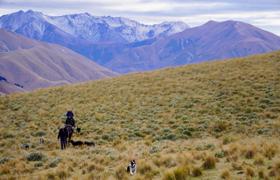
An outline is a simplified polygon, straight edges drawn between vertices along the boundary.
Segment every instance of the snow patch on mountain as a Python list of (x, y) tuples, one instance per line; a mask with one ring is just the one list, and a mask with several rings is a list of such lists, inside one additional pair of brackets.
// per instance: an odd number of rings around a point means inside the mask
[(157, 37), (158, 36), (168, 36), (183, 31), (188, 28), (188, 25), (182, 22), (165, 22), (160, 24), (150, 25), (141, 24), (136, 21), (121, 17), (101, 16), (93, 16), (88, 13), (74, 14), (59, 16), (50, 16), (30, 10), (25, 12), (21, 11), (0, 17), (0, 28), (4, 28), (15, 32), (19, 32), (32, 38), (41, 39), (49, 25), (52, 25), (65, 32), (75, 37), (80, 38), (94, 42), (108, 42), (106, 41), (115, 42), (123, 41), (127, 43), (135, 42)]

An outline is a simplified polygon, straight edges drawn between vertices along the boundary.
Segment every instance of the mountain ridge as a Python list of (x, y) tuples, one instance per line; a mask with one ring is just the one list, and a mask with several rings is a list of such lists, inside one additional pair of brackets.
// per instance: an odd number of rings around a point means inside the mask
[[(107, 37), (109, 42), (118, 42), (121, 40), (127, 43), (138, 41), (140, 41), (158, 36), (164, 36), (181, 31), (189, 27), (184, 22), (165, 22), (158, 24), (150, 25), (146, 25), (133, 20), (127, 18), (106, 16), (93, 16), (88, 13), (73, 14), (58, 16), (52, 16), (44, 15), (43, 13), (30, 10), (26, 11), (20, 11), (7, 15), (0, 17), (0, 27), (13, 31), (18, 31), (29, 38), (33, 38), (39, 40), (44, 39), (45, 24), (52, 25), (68, 34), (72, 35), (76, 38), (82, 38), (93, 43), (100, 42), (104, 42)], [(31, 26), (35, 30), (33, 34), (22, 30), (22, 26)], [(17, 24), (14, 23), (16, 17)]]
[(184, 31), (165, 38), (159, 38), (154, 43), (144, 46), (130, 49), (124, 53), (118, 55), (104, 66), (121, 73), (125, 73), (135, 71), (149, 70), (166, 67), (177, 66), (211, 60), (224, 59), (238, 57), (242, 57), (255, 54), (260, 54), (280, 49), (280, 37), (256, 27), (242, 22), (229, 20), (229, 21), (220, 22), (210, 21), (201, 26), (187, 29)]
[[(249, 24), (238, 21), (231, 20), (220, 22), (214, 21), (210, 21), (200, 26), (190, 28), (180, 22), (164, 22), (160, 24), (152, 25), (145, 25), (129, 19), (120, 17), (103, 16), (97, 17), (93, 16), (88, 13), (75, 14), (59, 16), (48, 16), (38, 12), (30, 11), (25, 12), (21, 11), (0, 17), (0, 26), (25, 36), (43, 41), (61, 45), (73, 50), (78, 53), (111, 70), (120, 73), (126, 73), (152, 70), (167, 67), (177, 66), (214, 60), (232, 58), (264, 53), (280, 49), (280, 37), (274, 34)], [(154, 28), (153, 32), (147, 31), (147, 27)], [(141, 33), (137, 34), (137, 29)]]

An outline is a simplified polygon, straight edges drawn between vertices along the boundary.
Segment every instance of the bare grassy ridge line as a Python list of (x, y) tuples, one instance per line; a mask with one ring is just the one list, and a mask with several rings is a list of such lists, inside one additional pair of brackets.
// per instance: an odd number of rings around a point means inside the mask
[[(240, 178), (250, 176), (250, 168), (255, 170), (254, 178), (258, 176), (257, 172), (262, 170), (265, 176), (272, 177), (277, 177), (277, 173), (273, 175), (279, 160), (280, 108), (280, 51), (272, 53), (244, 58), (223, 61), (219, 61), (142, 73), (131, 74), (120, 77), (81, 84), (37, 90), (31, 93), (16, 94), (0, 97), (0, 135), (1, 139), (0, 154), (0, 162), (5, 158), (11, 158), (6, 162), (0, 164), (0, 177), (13, 177), (15, 172), (23, 176), (32, 178), (30, 174), (35, 174), (44, 179), (66, 178), (103, 179), (125, 179), (129, 177), (123, 172), (130, 158), (136, 158), (139, 163), (139, 170), (134, 179), (159, 179), (173, 177), (178, 173), (184, 176), (193, 177), (195, 172), (201, 171), (204, 178), (220, 179), (222, 175)], [(83, 148), (79, 149), (70, 148), (65, 153), (59, 150), (58, 143), (56, 139), (57, 128), (64, 122), (64, 114), (70, 107), (74, 110), (78, 126), (82, 128), (82, 134), (73, 136), (75, 139), (96, 141), (97, 145), (94, 149)], [(45, 159), (33, 162), (27, 161), (25, 157), (33, 151), (44, 153)], [(216, 164), (213, 169), (204, 169), (203, 163), (214, 160)], [(31, 149), (26, 151), (18, 147), (23, 143), (32, 144)], [(58, 157), (62, 160), (54, 167), (48, 166)], [(43, 145), (39, 144), (40, 135), (48, 141)], [(257, 158), (262, 160), (264, 165), (254, 165)], [(236, 153), (231, 152), (235, 147)]]

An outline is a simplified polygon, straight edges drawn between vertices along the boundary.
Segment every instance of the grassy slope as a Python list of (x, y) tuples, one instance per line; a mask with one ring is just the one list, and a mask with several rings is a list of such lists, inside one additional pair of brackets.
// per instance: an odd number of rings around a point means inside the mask
[[(22, 85), (25, 90), (33, 90), (39, 88), (62, 85), (99, 79), (116, 76), (118, 74), (95, 63), (94, 62), (71, 50), (61, 46), (29, 39), (20, 35), (0, 29), (0, 39), (1, 43), (0, 50), (0, 72), (8, 81)], [(7, 93), (11, 93), (11, 91), (6, 92)]]
[[(137, 158), (139, 170), (135, 178), (146, 179), (150, 178), (157, 179), (164, 177), (173, 176), (173, 171), (181, 171), (182, 167), (190, 169), (192, 175), (195, 167), (201, 167), (207, 156), (216, 160), (216, 168), (209, 170), (200, 169), (204, 172), (202, 177), (219, 178), (221, 174), (228, 171), (231, 177), (242, 177), (249, 176), (251, 167), (257, 176), (259, 171), (263, 171), (266, 176), (273, 175), (271, 171), (277, 171), (277, 161), (280, 169), (280, 162), (278, 153), (280, 118), (280, 51), (273, 53), (246, 58), (205, 63), (144, 73), (133, 74), (84, 84), (38, 90), (32, 93), (10, 95), (0, 98), (1, 145), (0, 149), (1, 157), (11, 157), (9, 161), (0, 165), (0, 177), (11, 177), (15, 175), (13, 171), (17, 170), (19, 176), (28, 177), (33, 173), (32, 177), (51, 178), (57, 177), (88, 178), (92, 177), (125, 179), (124, 169), (130, 158)], [(64, 114), (67, 109), (74, 109), (78, 126), (82, 128), (83, 134), (75, 135), (73, 139), (88, 140), (94, 140), (97, 144), (97, 148), (70, 148), (62, 153), (59, 149), (56, 137), (57, 129), (64, 122)], [(43, 160), (38, 162), (26, 161), (26, 156), (33, 151), (40, 151), (47, 157)], [(52, 168), (48, 166), (57, 156), (63, 160), (56, 167)], [(31, 149), (26, 151), (19, 148), (21, 143), (29, 143), (33, 145)], [(39, 138), (42, 134), (47, 141), (45, 145), (39, 145)], [(264, 160), (264, 165), (258, 166), (253, 163), (258, 158)], [(214, 159), (215, 153), (225, 153), (224, 157)], [(253, 155), (248, 158), (245, 154), (251, 151)], [(233, 162), (242, 167), (237, 170)], [(272, 151), (272, 157), (265, 152)], [(268, 165), (273, 167), (267, 170)]]

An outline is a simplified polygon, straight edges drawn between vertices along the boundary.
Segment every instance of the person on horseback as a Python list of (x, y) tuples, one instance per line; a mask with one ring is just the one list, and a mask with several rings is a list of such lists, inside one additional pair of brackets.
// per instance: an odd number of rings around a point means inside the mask
[(67, 116), (66, 120), (65, 125), (72, 125), (70, 126), (75, 127), (75, 124), (74, 115), (72, 111), (67, 111), (66, 116)]

